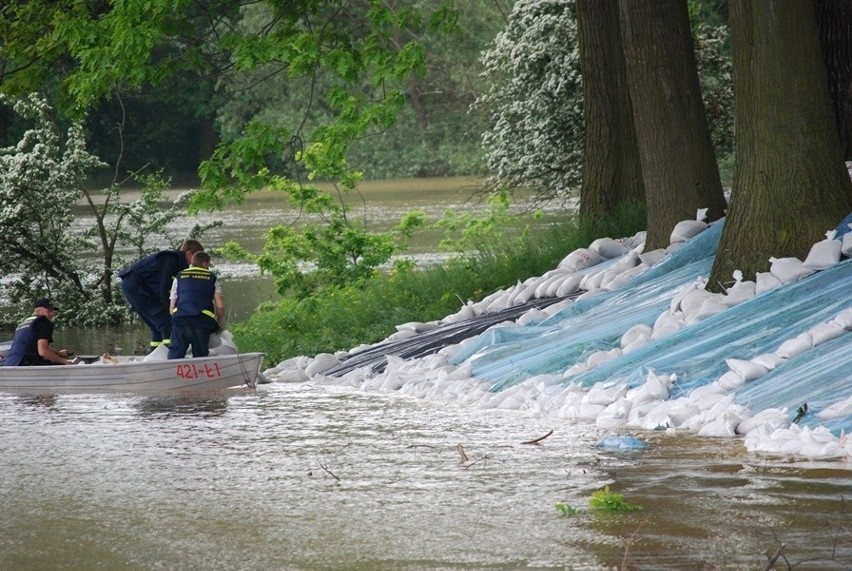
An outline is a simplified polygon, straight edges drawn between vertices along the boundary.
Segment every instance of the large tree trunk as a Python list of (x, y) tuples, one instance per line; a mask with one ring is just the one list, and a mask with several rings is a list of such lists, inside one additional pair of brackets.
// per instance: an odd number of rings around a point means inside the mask
[(739, 269), (749, 279), (768, 268), (770, 256), (805, 258), (811, 246), (852, 210), (852, 184), (845, 167), (821, 51), (813, 3), (809, 0), (734, 0), (731, 6), (731, 31), (736, 109), (736, 139), (737, 159), (731, 205), (708, 287), (713, 290), (730, 280), (733, 271)]
[(838, 129), (845, 160), (852, 160), (852, 4), (847, 0), (821, 0), (814, 3), (823, 52), (823, 58), (827, 67), (830, 91), (836, 115)]
[(621, 44), (617, 6), (614, 2), (594, 0), (578, 0), (576, 4), (580, 53), (583, 81), (585, 128), (583, 179), (580, 195), (580, 222), (590, 224), (615, 212), (619, 207), (633, 203), (644, 203), (644, 189)]
[(697, 210), (706, 207), (709, 222), (722, 217), (726, 206), (702, 101), (693, 44), (690, 32), (686, 0), (619, 0), (620, 20), (630, 93), (644, 181), (648, 218), (647, 250), (669, 246), (670, 233), (678, 221), (695, 218)]

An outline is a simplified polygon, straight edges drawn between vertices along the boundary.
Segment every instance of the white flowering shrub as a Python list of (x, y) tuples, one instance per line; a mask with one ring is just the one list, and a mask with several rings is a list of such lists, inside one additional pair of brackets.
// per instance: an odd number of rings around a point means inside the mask
[(578, 42), (573, 0), (519, 0), (515, 5), (505, 30), (497, 35), (491, 47), (483, 55), (484, 74), (491, 83), (489, 90), (478, 98), (474, 105), (488, 110), (492, 124), (482, 137), (489, 172), (495, 184), (509, 188), (532, 187), (541, 197), (567, 197), (579, 183), (582, 171), (583, 133), (583, 103)]
[[(56, 127), (51, 108), (42, 96), (34, 94), (14, 100), (0, 94), (0, 104), (11, 105), (19, 121), (28, 127), (17, 144), (0, 149), (0, 276), (0, 298), (3, 304), (20, 304), (24, 313), (30, 313), (33, 299), (49, 295), (60, 307), (60, 319), (67, 325), (99, 325), (126, 321), (131, 315), (114, 277), (114, 269), (149, 251), (144, 246), (161, 235), (172, 241), (166, 226), (183, 213), (188, 198), (184, 196), (163, 209), (158, 202), (163, 200), (163, 187), (146, 179), (140, 196), (131, 202), (121, 201), (121, 188), (116, 183), (103, 190), (93, 190), (85, 185), (90, 172), (108, 165), (88, 152), (82, 122), (74, 122), (64, 133)], [(85, 217), (75, 217), (81, 208), (88, 211)], [(197, 227), (196, 236), (205, 229)]]
[[(581, 184), (584, 137), (583, 93), (574, 0), (519, 0), (515, 5), (506, 28), (483, 55), (484, 74), (491, 87), (473, 104), (476, 109), (485, 111), (492, 121), (481, 139), (492, 184), (512, 189), (522, 187), (533, 188), (540, 198), (567, 197)], [(700, 23), (694, 27), (696, 55), (704, 102), (717, 156), (721, 159), (733, 153), (733, 97), (731, 64), (727, 27)]]

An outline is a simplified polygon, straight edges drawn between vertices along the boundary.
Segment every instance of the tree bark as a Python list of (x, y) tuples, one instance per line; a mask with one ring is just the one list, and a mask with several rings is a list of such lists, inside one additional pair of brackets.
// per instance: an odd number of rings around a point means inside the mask
[(620, 20), (628, 81), (644, 181), (648, 218), (647, 249), (667, 247), (672, 229), (682, 219), (695, 219), (698, 209), (707, 208), (708, 222), (723, 217), (726, 205), (702, 101), (693, 44), (690, 32), (686, 0), (619, 0)]
[(739, 269), (747, 279), (769, 268), (769, 256), (805, 258), (811, 246), (852, 210), (852, 183), (846, 170), (822, 56), (814, 8), (811, 0), (734, 0), (731, 4), (731, 31), (736, 109), (736, 139), (737, 161), (730, 209), (708, 285), (710, 290), (730, 281), (732, 271)]
[(829, 88), (832, 99), (845, 160), (852, 160), (852, 4), (846, 0), (822, 0), (814, 3), (824, 59), (828, 72)]
[(645, 198), (643, 181), (622, 50), (617, 6), (614, 2), (594, 0), (577, 0), (576, 5), (580, 55), (583, 80), (585, 127), (583, 178), (580, 194), (580, 221), (584, 224), (591, 224), (614, 213), (619, 207), (644, 203)]

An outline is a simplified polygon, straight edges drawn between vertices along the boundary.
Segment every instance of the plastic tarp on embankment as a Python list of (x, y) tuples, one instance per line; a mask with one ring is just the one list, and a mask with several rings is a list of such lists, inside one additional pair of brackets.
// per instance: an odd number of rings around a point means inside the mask
[[(545, 321), (530, 327), (492, 328), (461, 348), (451, 360), (456, 366), (471, 365), (473, 376), (490, 383), (492, 392), (503, 390), (535, 375), (561, 373), (593, 352), (617, 348), (622, 334), (635, 324), (653, 325), (658, 316), (669, 307), (674, 296), (692, 282), (709, 274), (723, 224), (714, 224), (622, 289), (581, 299)], [(728, 370), (727, 358), (747, 360), (776, 350), (786, 341), (828, 320), (852, 305), (852, 260), (847, 259), (830, 268), (769, 291), (588, 370), (566, 378), (563, 384), (578, 383), (586, 387), (601, 383), (613, 384), (622, 381), (633, 387), (643, 383), (649, 369), (659, 375), (675, 374), (677, 379), (670, 392), (673, 398), (716, 380)], [(801, 420), (800, 425), (822, 424), (836, 433), (852, 430), (852, 415), (823, 421), (816, 416), (822, 407), (852, 396), (852, 344), (846, 334), (782, 362), (776, 368), (736, 389), (736, 401), (754, 410), (786, 407), (792, 410), (807, 402), (810, 413)]]

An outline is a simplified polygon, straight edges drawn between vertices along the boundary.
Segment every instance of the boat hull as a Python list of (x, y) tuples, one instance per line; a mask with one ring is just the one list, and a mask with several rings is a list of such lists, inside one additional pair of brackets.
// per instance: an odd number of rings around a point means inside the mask
[(212, 391), (242, 387), (255, 388), (264, 353), (244, 353), (240, 354), (171, 360), (147, 361), (130, 357), (118, 357), (112, 362), (58, 366), (0, 367), (0, 391), (36, 394), (80, 392), (129, 392), (152, 393), (178, 393), (198, 391)]

